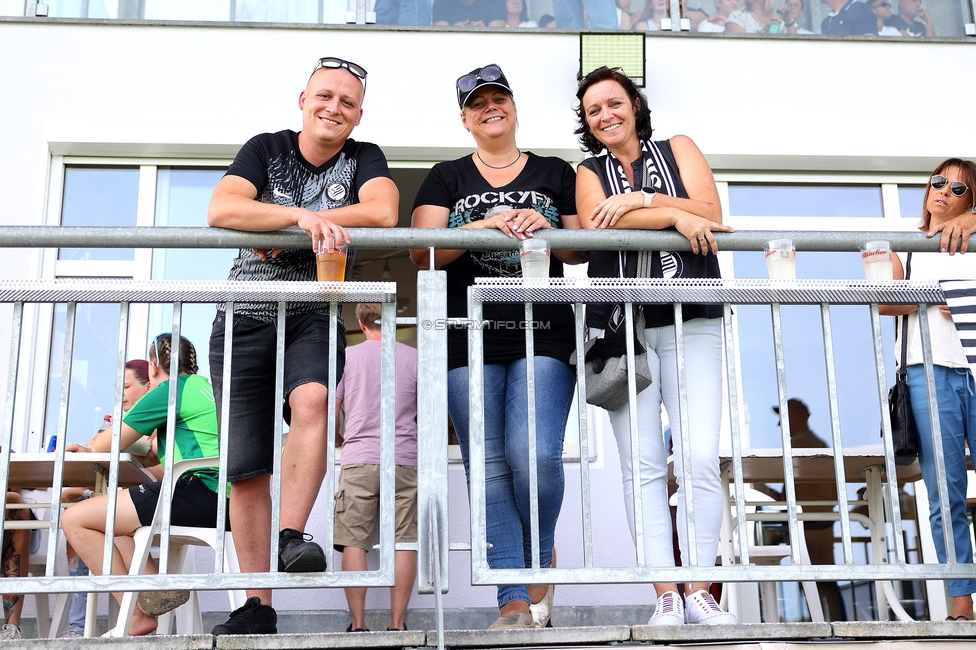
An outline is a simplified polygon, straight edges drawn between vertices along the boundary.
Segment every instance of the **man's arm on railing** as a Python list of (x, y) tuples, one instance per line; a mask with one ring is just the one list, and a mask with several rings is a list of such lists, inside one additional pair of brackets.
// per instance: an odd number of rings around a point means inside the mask
[(226, 176), (217, 183), (208, 210), (208, 222), (210, 226), (257, 232), (267, 232), (298, 226), (310, 236), (313, 241), (321, 241), (329, 232), (338, 239), (350, 243), (344, 227), (391, 227), (396, 224), (399, 196), (396, 186), (390, 178), (376, 177), (366, 182), (359, 191), (360, 202), (349, 206), (316, 212), (297, 207), (263, 203), (256, 200), (258, 189), (249, 181), (239, 176)]

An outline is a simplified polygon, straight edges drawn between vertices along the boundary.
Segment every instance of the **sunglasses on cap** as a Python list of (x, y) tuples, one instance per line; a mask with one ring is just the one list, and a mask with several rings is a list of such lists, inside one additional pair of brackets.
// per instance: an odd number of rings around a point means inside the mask
[(456, 81), (456, 88), (459, 105), (463, 108), (468, 97), (476, 89), (486, 85), (497, 85), (511, 92), (507, 79), (499, 66), (494, 63), (459, 77)]
[(878, 8), (890, 8), (894, 5), (888, 2), (881, 2), (876, 4), (871, 5), (871, 9)]
[(503, 75), (499, 66), (492, 64), (475, 72), (464, 75), (457, 79), (456, 85), (459, 92), (469, 92), (475, 88), (479, 81), (486, 82), (494, 82), (499, 80)]
[[(953, 181), (950, 186), (950, 192), (955, 196), (959, 197), (964, 195), (969, 191), (969, 187), (965, 183), (958, 181)], [(930, 179), (930, 186), (936, 189), (942, 189), (949, 181), (947, 178), (941, 175), (933, 175)]]
[(361, 66), (355, 63), (336, 57), (322, 57), (317, 63), (312, 74), (323, 68), (328, 68), (333, 69), (344, 68), (361, 81), (365, 90), (367, 71)]

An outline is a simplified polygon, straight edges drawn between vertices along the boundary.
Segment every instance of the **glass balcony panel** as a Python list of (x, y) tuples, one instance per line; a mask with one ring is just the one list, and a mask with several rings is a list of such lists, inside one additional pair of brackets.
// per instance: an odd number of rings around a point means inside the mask
[(144, 18), (148, 20), (176, 20), (199, 21), (231, 21), (231, 0), (210, 0), (203, 2), (196, 0), (145, 0), (144, 13)]
[(237, 0), (234, 8), (235, 14), (233, 19), (237, 22), (263, 22), (294, 23), (309, 23), (314, 24), (319, 22), (320, 1), (310, 2), (306, 0), (278, 0), (272, 4), (264, 0)]
[[(61, 224), (65, 226), (136, 226), (139, 180), (139, 168), (81, 167), (66, 167), (65, 172)], [(62, 248), (59, 252), (59, 260), (134, 260), (134, 249), (84, 249)]]
[(881, 190), (880, 185), (796, 185), (774, 184), (729, 184), (729, 208), (731, 216), (744, 216), (765, 217), (769, 216), (802, 217), (883, 217)]
[(124, 4), (133, 0), (48, 0), (48, 17), (74, 18), (120, 19), (119, 9), (120, 1)]
[(0, 16), (4, 16), (23, 17), (25, 14), (25, 0), (0, 0)]

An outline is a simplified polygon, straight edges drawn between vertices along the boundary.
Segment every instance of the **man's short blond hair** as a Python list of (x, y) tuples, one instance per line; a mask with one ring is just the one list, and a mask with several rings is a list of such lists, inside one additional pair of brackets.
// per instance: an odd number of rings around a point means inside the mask
[(382, 327), (379, 322), (382, 315), (381, 305), (378, 303), (359, 303), (356, 308), (356, 315), (358, 320), (366, 327), (371, 330), (378, 330)]

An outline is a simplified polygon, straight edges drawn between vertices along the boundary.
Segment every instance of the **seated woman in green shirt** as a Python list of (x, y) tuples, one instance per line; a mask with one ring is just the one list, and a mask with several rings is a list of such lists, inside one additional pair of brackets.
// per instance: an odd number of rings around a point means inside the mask
[[(188, 340), (181, 337), (180, 341), (175, 433), (175, 462), (185, 459), (217, 456), (219, 452), (215, 403), (210, 380), (198, 374), (196, 350)], [(146, 458), (165, 461), (170, 358), (172, 335), (167, 333), (156, 336), (149, 348), (149, 380), (152, 390), (133, 405), (123, 418), (120, 448), (125, 449), (141, 437), (148, 437), (158, 430), (157, 441)], [(175, 526), (216, 527), (218, 467), (211, 467), (188, 472), (176, 480), (172, 502), (171, 524)], [(65, 511), (60, 524), (67, 539), (94, 574), (99, 574), (102, 567), (108, 495), (102, 495), (74, 505)], [(152, 523), (162, 483), (155, 482), (120, 491), (117, 497), (116, 540), (112, 570), (113, 574), (123, 575), (128, 572), (133, 550), (132, 543), (118, 544), (141, 527)], [(157, 629), (157, 619), (136, 607), (129, 630), (131, 636), (145, 635)], [(92, 442), (92, 451), (109, 451), (113, 434), (110, 427)], [(154, 573), (157, 569), (150, 558), (145, 573)], [(122, 593), (113, 593), (116, 600), (121, 601)]]

